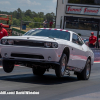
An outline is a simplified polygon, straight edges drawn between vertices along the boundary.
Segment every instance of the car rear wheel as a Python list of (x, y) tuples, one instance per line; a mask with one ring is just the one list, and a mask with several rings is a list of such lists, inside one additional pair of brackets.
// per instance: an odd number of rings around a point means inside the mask
[(55, 71), (57, 77), (59, 77), (59, 78), (64, 76), (66, 70), (67, 64), (67, 58), (66, 54), (63, 54), (60, 60), (60, 65), (56, 66)]
[(46, 70), (47, 69), (41, 68), (37, 68), (33, 67), (32, 70), (34, 75), (36, 75), (40, 76), (44, 74)]
[(12, 71), (14, 67), (14, 63), (10, 61), (3, 60), (2, 62), (3, 66), (3, 70), (8, 73), (12, 72)]
[(91, 70), (91, 61), (88, 59), (85, 66), (84, 70), (80, 73), (77, 73), (77, 78), (80, 80), (88, 80), (90, 76)]

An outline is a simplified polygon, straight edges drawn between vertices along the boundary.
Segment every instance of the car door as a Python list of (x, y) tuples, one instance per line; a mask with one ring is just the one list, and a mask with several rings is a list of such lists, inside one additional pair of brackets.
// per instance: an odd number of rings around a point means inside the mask
[(87, 59), (85, 51), (83, 47), (84, 43), (82, 40), (77, 34), (73, 33), (72, 36), (71, 49), (70, 59), (69, 64), (71, 66), (83, 69), (85, 66), (86, 61)]

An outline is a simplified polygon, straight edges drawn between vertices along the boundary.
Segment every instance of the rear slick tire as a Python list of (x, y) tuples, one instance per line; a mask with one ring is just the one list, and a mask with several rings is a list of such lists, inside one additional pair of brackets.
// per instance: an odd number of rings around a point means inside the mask
[(85, 67), (81, 73), (77, 73), (77, 78), (80, 80), (88, 80), (90, 76), (91, 72), (91, 61), (88, 59), (86, 63)]

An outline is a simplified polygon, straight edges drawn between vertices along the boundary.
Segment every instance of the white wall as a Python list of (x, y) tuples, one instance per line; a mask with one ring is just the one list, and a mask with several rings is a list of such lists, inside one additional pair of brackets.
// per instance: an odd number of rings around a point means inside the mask
[[(70, 5), (70, 4), (68, 4), (68, 0), (64, 0), (64, 4), (62, 4), (62, 0), (58, 0), (58, 7), (57, 7), (56, 28), (60, 28), (61, 15), (63, 20), (62, 20), (62, 28), (63, 28), (64, 16), (76, 16), (76, 17), (79, 17), (80, 16), (80, 17), (87, 17), (90, 18), (90, 16), (87, 15), (72, 15), (72, 14), (69, 14), (69, 15), (64, 12), (66, 11), (66, 6), (67, 4)], [(94, 32), (95, 36), (97, 36), (97, 31), (91, 31), (91, 30), (79, 30), (79, 29), (69, 29), (67, 28), (69, 30), (76, 32), (76, 33), (79, 33), (86, 36), (90, 36), (91, 34), (89, 33)], [(99, 16), (96, 17), (99, 19)], [(82, 6), (85, 6), (85, 5), (82, 5)], [(92, 6), (95, 6), (95, 5), (92, 5)], [(93, 16), (95, 18), (96, 16)], [(78, 5), (77, 3), (76, 5)], [(97, 0), (98, 1), (98, 0)], [(100, 1), (100, 0), (99, 1)], [(75, 5), (75, 4), (74, 5)], [(100, 34), (100, 33), (99, 33)]]
[(63, 24), (65, 12), (67, 1), (68, 3), (68, 0), (64, 0), (64, 4), (62, 4), (62, 0), (58, 0), (57, 11), (56, 24), (56, 28), (60, 28), (61, 15), (62, 17), (62, 27), (63, 29)]

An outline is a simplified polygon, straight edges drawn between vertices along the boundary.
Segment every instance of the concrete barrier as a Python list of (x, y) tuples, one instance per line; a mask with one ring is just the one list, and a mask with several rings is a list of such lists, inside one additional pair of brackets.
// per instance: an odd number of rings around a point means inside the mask
[(94, 53), (94, 61), (100, 61), (100, 49), (92, 48), (92, 50)]

